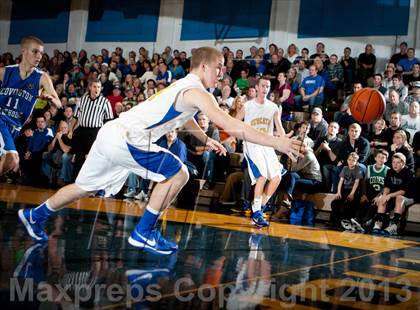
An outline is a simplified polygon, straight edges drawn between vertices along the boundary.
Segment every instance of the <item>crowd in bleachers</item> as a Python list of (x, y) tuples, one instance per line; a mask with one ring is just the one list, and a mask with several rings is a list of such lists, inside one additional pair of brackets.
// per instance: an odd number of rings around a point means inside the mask
[[(296, 163), (281, 158), (288, 171), (281, 185), (281, 193), (273, 203), (290, 207), (300, 192), (319, 192), (336, 193), (330, 223), (354, 230), (373, 218), (359, 209), (360, 202), (376, 205), (376, 221), (386, 222), (382, 215), (399, 205), (407, 207), (412, 204), (416, 194), (414, 190), (420, 177), (420, 62), (405, 42), (401, 43), (399, 52), (391, 56), (385, 68), (378, 68), (372, 45), (367, 44), (364, 52), (356, 58), (351, 55), (351, 48), (345, 47), (342, 55), (328, 54), (328, 47), (319, 41), (312, 55), (307, 47), (300, 49), (292, 43), (285, 50), (271, 43), (268, 49), (252, 46), (246, 56), (241, 49), (234, 51), (224, 46), (225, 65), (222, 78), (214, 89), (209, 89), (222, 109), (234, 117), (246, 101), (256, 97), (255, 85), (260, 76), (267, 76), (271, 82), (270, 99), (278, 105), (286, 133), (294, 129), (294, 138), (305, 140), (308, 146), (304, 158)], [(16, 143), (20, 159), (20, 172), (8, 176), (13, 181), (34, 185), (63, 185), (73, 182), (79, 168), (75, 164), (81, 138), (78, 134), (81, 100), (90, 94), (91, 81), (99, 80), (102, 95), (112, 111), (112, 115), (103, 117), (105, 122), (143, 102), (172, 83), (189, 73), (190, 58), (186, 51), (173, 50), (168, 45), (162, 53), (150, 53), (144, 48), (124, 54), (120, 46), (111, 52), (104, 48), (99, 54), (88, 55), (86, 51), (74, 52), (54, 50), (52, 55), (44, 54), (39, 67), (50, 74), (63, 106), (60, 110), (42, 99), (37, 102), (31, 122), (25, 125)], [(187, 163), (192, 177), (206, 179), (205, 188), (212, 188), (216, 182), (226, 182), (226, 187), (236, 186), (230, 177), (235, 176), (243, 185), (242, 196), (221, 195), (221, 204), (240, 199), (245, 205), (252, 199), (246, 169), (242, 172), (236, 171), (230, 166), (229, 158), (219, 157), (205, 149), (204, 145), (194, 137), (181, 131), (168, 133), (157, 142), (171, 150)], [(364, 87), (376, 88), (386, 98), (386, 108), (383, 118), (370, 125), (358, 124), (351, 114), (349, 106), (352, 93)], [(201, 113), (197, 115), (198, 124), (208, 136), (222, 142), (230, 154), (242, 153), (242, 143), (211, 123), (206, 115)], [(129, 198), (147, 199), (150, 184), (132, 174), (128, 180), (125, 196)], [(369, 177), (385, 167), (388, 174), (399, 174), (397, 160), (404, 175), (399, 185), (395, 184), (397, 177), (385, 177), (373, 184)], [(21, 59), (5, 52), (0, 60), (0, 66), (17, 64)], [(385, 189), (389, 195), (376, 196)], [(402, 214), (404, 210), (397, 209), (394, 214)], [(80, 156), (83, 163), (85, 153)]]

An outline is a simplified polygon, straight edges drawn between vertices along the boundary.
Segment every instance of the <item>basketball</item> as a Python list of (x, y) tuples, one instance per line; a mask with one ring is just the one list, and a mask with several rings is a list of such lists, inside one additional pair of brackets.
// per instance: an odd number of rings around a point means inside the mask
[(350, 110), (354, 119), (363, 124), (367, 124), (371, 123), (377, 119), (381, 118), (385, 110), (385, 98), (380, 92), (375, 89), (371, 88), (363, 88), (355, 93), (352, 97), (350, 103)]

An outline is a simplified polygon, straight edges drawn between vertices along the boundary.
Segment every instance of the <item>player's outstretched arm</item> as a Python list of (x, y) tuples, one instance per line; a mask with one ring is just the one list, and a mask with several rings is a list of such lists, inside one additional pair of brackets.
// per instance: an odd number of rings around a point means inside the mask
[(44, 73), (41, 78), (41, 85), (43, 89), (44, 87), (45, 92), (46, 93), (42, 95), (43, 99), (45, 99), (53, 103), (57, 108), (61, 108), (62, 107), (61, 102), (55, 90), (52, 82), (51, 79), (47, 73)]
[(194, 118), (192, 118), (192, 119), (185, 123), (184, 125), (184, 129), (185, 129), (192, 134), (204, 144), (206, 145), (206, 149), (210, 151), (213, 151), (220, 155), (226, 156), (227, 151), (223, 145), (217, 141), (207, 136), (205, 132), (201, 129)]
[(297, 156), (305, 151), (305, 147), (301, 141), (291, 139), (285, 136), (279, 137), (275, 137), (260, 132), (248, 125), (228, 115), (219, 108), (216, 101), (212, 95), (204, 91), (197, 89), (192, 89), (185, 92), (184, 97), (185, 102), (190, 105), (198, 108), (202, 111), (216, 124), (221, 127), (231, 135), (240, 139), (254, 143), (272, 147), (283, 153), (287, 154), (292, 160), (295, 160)]

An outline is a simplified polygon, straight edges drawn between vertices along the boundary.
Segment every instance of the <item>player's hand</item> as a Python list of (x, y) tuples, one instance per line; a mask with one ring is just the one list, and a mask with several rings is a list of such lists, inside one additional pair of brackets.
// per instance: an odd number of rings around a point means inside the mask
[(335, 194), (334, 200), (338, 200), (341, 199), (341, 192), (340, 194), (339, 192)]
[(290, 132), (285, 135), (285, 136), (289, 138), (293, 137), (294, 133), (294, 132), (292, 129)]
[(275, 147), (277, 150), (285, 154), (294, 162), (296, 162), (299, 157), (303, 157), (307, 147), (305, 143), (301, 141), (295, 139), (291, 139), (285, 136), (281, 136), (283, 137), (276, 137), (277, 141), (277, 145)]
[(219, 142), (213, 139), (209, 138), (208, 138), (206, 142), (206, 150), (209, 151), (213, 151), (217, 154), (221, 155), (226, 156), (227, 151), (223, 145)]
[(349, 194), (347, 198), (347, 200), (351, 202), (352, 201), (354, 200), (354, 195), (353, 194)]
[(42, 100), (46, 100), (55, 105), (56, 107), (60, 109), (62, 106), (61, 101), (50, 94), (43, 93), (37, 97)]

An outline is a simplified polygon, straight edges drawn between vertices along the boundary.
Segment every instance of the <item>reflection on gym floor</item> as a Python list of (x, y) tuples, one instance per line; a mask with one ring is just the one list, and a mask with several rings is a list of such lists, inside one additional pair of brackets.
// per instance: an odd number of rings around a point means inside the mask
[(241, 309), (289, 307), (295, 309), (359, 308), (368, 309), (377, 307), (383, 309), (391, 308), (418, 309), (420, 282), (420, 249), (419, 242), (304, 228), (283, 224), (272, 225), (269, 229), (257, 230), (249, 223), (249, 219), (227, 215), (170, 208), (160, 223), (161, 234), (180, 245), (178, 252), (168, 257), (160, 257), (132, 248), (126, 241), (144, 206), (137, 204), (120, 206), (121, 202), (96, 198), (59, 212), (48, 224), (49, 243), (34, 243), (25, 233), (16, 216), (17, 210), (32, 205), (10, 201), (0, 202), (1, 250), (0, 295), (3, 309), (108, 309), (178, 308), (187, 309)]

